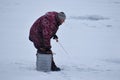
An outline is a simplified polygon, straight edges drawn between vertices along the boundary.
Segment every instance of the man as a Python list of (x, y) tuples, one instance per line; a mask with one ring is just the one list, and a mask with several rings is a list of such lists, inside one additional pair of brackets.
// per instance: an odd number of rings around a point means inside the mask
[[(51, 39), (52, 38), (56, 40), (57, 41), (58, 41), (58, 37), (57, 37), (56, 33), (60, 25), (65, 21), (66, 17), (64, 13), (65, 12), (58, 12), (52, 11), (54, 12), (48, 12), (44, 15), (37, 19), (32, 26), (30, 30), (29, 39), (29, 40), (33, 42), (36, 49), (37, 49), (37, 53), (42, 54), (42, 53), (47, 54), (52, 54), (51, 45), (50, 41)], [(55, 65), (53, 58), (52, 57), (52, 61), (51, 70), (54, 71), (60, 71), (60, 68)]]

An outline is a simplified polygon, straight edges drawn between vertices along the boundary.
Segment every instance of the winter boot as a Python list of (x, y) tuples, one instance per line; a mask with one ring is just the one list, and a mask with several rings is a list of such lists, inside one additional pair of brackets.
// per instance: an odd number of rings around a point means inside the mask
[(61, 69), (55, 65), (54, 59), (53, 61), (52, 59), (51, 71), (60, 71)]
[(62, 70), (58, 67), (54, 67), (56, 68), (51, 69), (51, 71), (60, 71)]

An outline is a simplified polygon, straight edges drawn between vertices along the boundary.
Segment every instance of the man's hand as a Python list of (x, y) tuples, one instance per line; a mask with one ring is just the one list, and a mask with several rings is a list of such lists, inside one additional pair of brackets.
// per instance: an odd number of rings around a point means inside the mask
[(54, 39), (56, 40), (57, 43), (58, 41), (58, 39)]
[(53, 39), (55, 39), (57, 43), (58, 41), (58, 37), (59, 36), (55, 35), (54, 34)]

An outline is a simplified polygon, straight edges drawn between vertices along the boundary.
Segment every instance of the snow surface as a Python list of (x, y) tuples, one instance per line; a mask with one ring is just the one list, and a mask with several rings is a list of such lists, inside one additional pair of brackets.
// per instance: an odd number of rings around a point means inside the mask
[[(48, 80), (46, 79), (53, 80), (120, 80), (120, 23), (120, 1), (118, 0), (0, 0), (0, 56), (0, 80)], [(35, 67), (36, 59), (36, 49), (34, 48), (32, 43), (28, 40), (29, 30), (34, 21), (40, 16), (49, 11), (63, 11), (67, 14), (67, 19), (65, 23), (61, 25), (57, 33), (59, 37), (60, 44), (55, 42), (54, 40), (51, 40), (52, 46), (52, 50), (57, 54), (54, 57), (56, 63), (59, 67), (63, 69), (62, 71), (58, 72), (49, 72), (47, 73), (43, 72), (39, 72), (35, 70), (36, 66)], [(64, 52), (65, 51), (61, 48), (60, 43), (64, 47), (68, 54)]]

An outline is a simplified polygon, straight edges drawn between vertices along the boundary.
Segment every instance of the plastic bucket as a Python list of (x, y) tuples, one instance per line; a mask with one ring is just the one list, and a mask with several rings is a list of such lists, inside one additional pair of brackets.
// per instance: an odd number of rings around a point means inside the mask
[(38, 52), (36, 62), (36, 68), (38, 71), (42, 71), (47, 72), (51, 71), (51, 67), (52, 59), (52, 54), (39, 54)]

